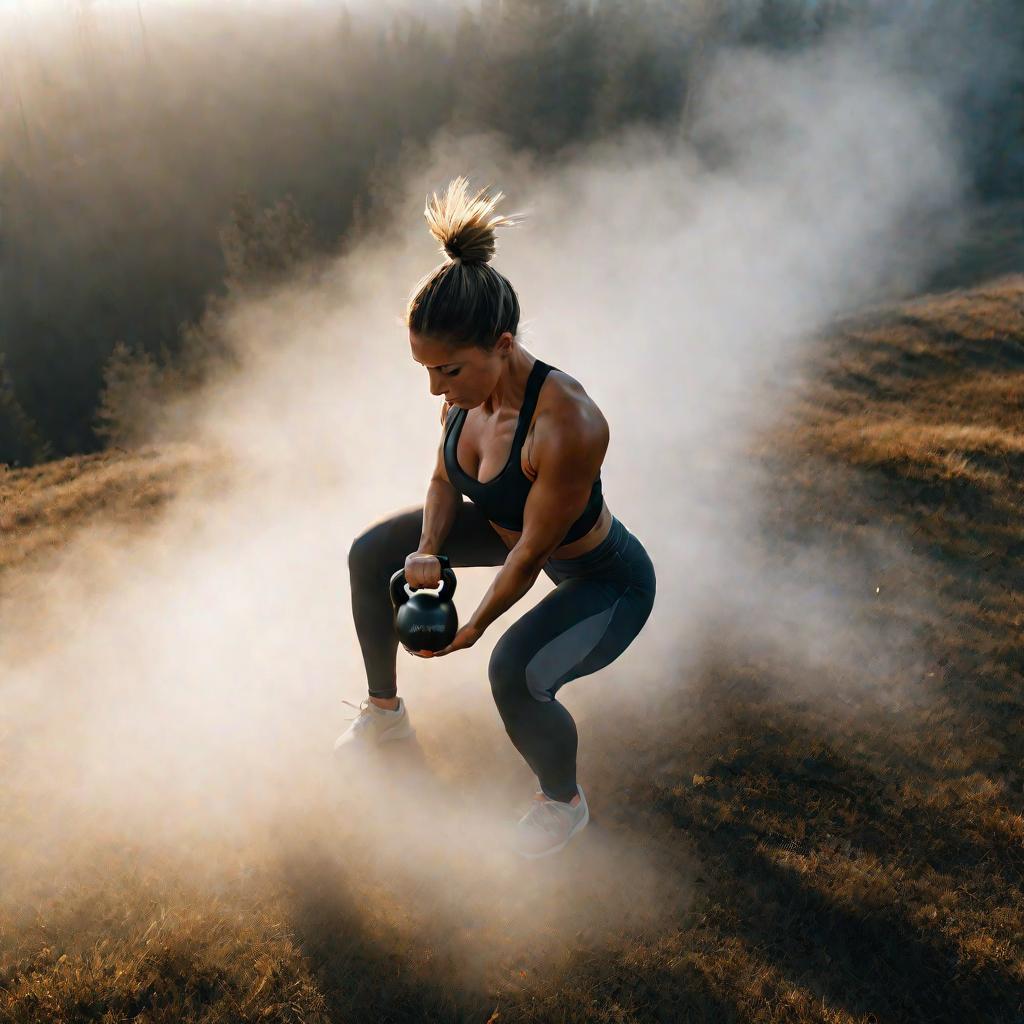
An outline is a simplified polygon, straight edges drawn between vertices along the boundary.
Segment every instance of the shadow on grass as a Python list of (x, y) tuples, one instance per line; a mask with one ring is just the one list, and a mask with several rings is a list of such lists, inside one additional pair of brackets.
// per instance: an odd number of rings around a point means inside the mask
[(753, 848), (753, 832), (741, 826), (732, 826), (702, 835), (699, 841), (729, 863), (737, 896), (746, 896), (749, 911), (738, 920), (738, 933), (774, 965), (830, 1006), (842, 1006), (853, 1015), (874, 1014), (885, 1021), (984, 1021), (988, 1024), (1017, 1024), (1024, 1014), (1024, 986), (1011, 973), (991, 963), (983, 967), (963, 960), (956, 944), (944, 939), (938, 927), (925, 933), (912, 924), (896, 905), (849, 908), (807, 884), (805, 876), (773, 862)]
[[(363, 877), (360, 858), (367, 851), (347, 848), (344, 834), (338, 833), (339, 847), (332, 843), (333, 832), (328, 822), (323, 832), (307, 836), (298, 831), (282, 849), (278, 867), (288, 893), (288, 924), (301, 950), (308, 959), (332, 1020), (411, 1022), (487, 1021), (494, 1004), (487, 994), (458, 980), (464, 975), (442, 944), (425, 935), (410, 937), (384, 920), (372, 902), (375, 884), (387, 883)], [(421, 793), (445, 791), (445, 783), (433, 774), (416, 737), (387, 744), (375, 751), (351, 750), (334, 758), (330, 813), (344, 814), (366, 807), (365, 800), (383, 806), (404, 787), (416, 785)]]
[[(1002, 837), (981, 835), (982, 823), (903, 798), (900, 768), (894, 761), (884, 775), (844, 755), (789, 717), (777, 704), (769, 712), (763, 707), (737, 712), (731, 730), (721, 729), (715, 737), (729, 753), (710, 762), (700, 784), (657, 788), (655, 803), (691, 840), (715, 881), (708, 897), (721, 905), (721, 933), (738, 937), (768, 963), (830, 1007), (840, 1006), (855, 1016), (873, 1013), (883, 1021), (955, 1021), (1018, 1022), (1024, 1012), (1024, 984), (1010, 969), (992, 961), (967, 959), (939, 922), (925, 931), (910, 916), (962, 883), (984, 885), (997, 904), (1012, 904), (1023, 883), (1021, 856)], [(868, 866), (882, 875), (844, 874), (844, 864), (864, 853), (873, 854)], [(807, 859), (791, 867), (785, 861), (792, 852)]]
[(433, 948), (426, 942), (420, 949), (404, 944), (389, 949), (387, 936), (373, 931), (361, 901), (365, 899), (365, 886), (350, 886), (335, 860), (324, 853), (309, 852), (304, 858), (293, 857), (289, 864), (293, 900), (289, 924), (303, 953), (312, 963), (312, 972), (327, 1003), (331, 1020), (373, 1020), (399, 1022), (425, 1022), (486, 1021), (495, 1003), (485, 992), (473, 990), (454, 980), (463, 973), (443, 947)]
[[(497, 1009), (501, 1020), (589, 1022), (606, 1009), (609, 1019), (730, 1021), (738, 1019), (692, 968), (668, 969), (663, 955), (641, 953), (678, 932), (692, 897), (688, 860), (671, 833), (661, 837), (605, 828), (598, 818), (555, 857), (526, 862), (504, 851), (473, 847), (479, 840), (455, 803), (473, 808), (475, 796), (457, 792), (466, 786), (437, 777), (417, 743), (402, 743), (359, 760), (363, 786), (384, 801), (398, 790), (415, 793), (416, 807), (397, 802), (395, 829), (378, 832), (383, 819), (367, 819), (367, 806), (356, 799), (341, 809), (337, 843), (329, 829), (311, 836), (298, 833), (282, 848), (279, 866), (286, 887), (288, 924), (334, 1017), (343, 1020), (486, 1022)], [(386, 851), (377, 846), (379, 836), (398, 835), (423, 810), (426, 815)], [(489, 810), (497, 820), (505, 817), (501, 808)], [(348, 786), (356, 785), (352, 761)], [(637, 1017), (622, 1016), (632, 1006)]]

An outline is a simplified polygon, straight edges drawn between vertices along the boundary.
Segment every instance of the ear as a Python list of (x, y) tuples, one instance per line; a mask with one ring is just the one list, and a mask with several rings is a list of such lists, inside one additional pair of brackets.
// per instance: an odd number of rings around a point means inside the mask
[(507, 331), (500, 335), (495, 344), (494, 350), (501, 355), (506, 355), (511, 351), (514, 340), (514, 336), (511, 332)]

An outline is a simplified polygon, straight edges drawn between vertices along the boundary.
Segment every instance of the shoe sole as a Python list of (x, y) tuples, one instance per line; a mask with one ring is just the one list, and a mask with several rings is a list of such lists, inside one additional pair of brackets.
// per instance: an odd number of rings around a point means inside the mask
[(585, 809), (583, 818), (573, 827), (564, 841), (557, 846), (539, 853), (528, 853), (517, 850), (518, 855), (526, 859), (533, 860), (538, 859), (558, 853), (566, 847), (569, 841), (576, 834), (589, 823), (590, 819), (589, 812), (589, 805), (585, 804)]
[[(386, 733), (376, 739), (372, 747), (362, 747), (361, 742), (354, 745), (359, 749), (372, 749), (379, 746), (384, 743), (415, 737), (416, 733), (415, 728), (410, 725), (405, 732)], [(346, 744), (342, 747), (336, 746), (332, 749), (336, 754), (354, 744)]]
[(414, 737), (416, 733), (414, 728), (410, 726), (407, 731), (396, 734), (385, 734), (378, 738), (377, 744), (379, 745), (386, 742), (390, 742)]

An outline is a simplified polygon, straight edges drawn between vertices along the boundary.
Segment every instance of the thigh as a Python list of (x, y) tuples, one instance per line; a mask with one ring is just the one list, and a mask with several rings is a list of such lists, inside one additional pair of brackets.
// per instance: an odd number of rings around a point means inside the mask
[[(448, 556), (452, 567), (501, 566), (508, 556), (508, 548), (475, 504), (464, 499), (459, 507), (454, 523), (439, 553)], [(401, 567), (404, 563), (406, 556), (417, 549), (422, 532), (424, 506), (418, 506), (397, 513), (372, 525), (357, 539), (356, 544), (366, 545), (375, 554), (375, 559), (390, 566)]]
[(562, 582), (508, 629), (496, 644), (492, 657), (501, 661), (504, 670), (513, 662), (524, 674), (529, 692), (536, 700), (549, 701), (565, 683), (603, 668), (617, 658), (640, 632), (653, 607), (653, 594), (634, 587), (599, 579), (571, 578)]

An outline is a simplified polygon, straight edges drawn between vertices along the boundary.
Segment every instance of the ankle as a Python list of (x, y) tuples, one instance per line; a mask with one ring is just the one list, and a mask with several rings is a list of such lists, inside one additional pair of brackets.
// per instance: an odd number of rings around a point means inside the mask
[(371, 696), (368, 698), (370, 703), (387, 710), (397, 710), (399, 706), (399, 699), (397, 696), (390, 698), (380, 698)]
[(573, 807), (578, 806), (581, 801), (581, 797), (578, 791), (573, 797), (568, 800), (559, 800), (550, 796), (541, 789), (541, 794), (537, 797), (552, 802), (558, 802), (565, 803)]

